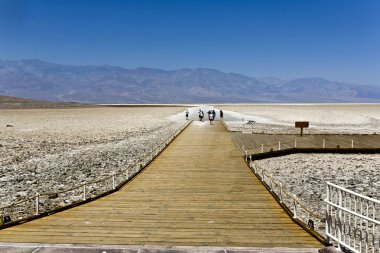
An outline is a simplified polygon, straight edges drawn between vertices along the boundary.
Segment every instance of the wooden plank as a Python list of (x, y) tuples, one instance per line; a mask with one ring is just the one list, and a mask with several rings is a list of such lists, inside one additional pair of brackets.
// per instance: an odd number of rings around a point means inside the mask
[(119, 191), (95, 201), (47, 217), (9, 228), (0, 231), (0, 241), (8, 242), (69, 243), (179, 245), (274, 247), (305, 247), (314, 248), (323, 246), (292, 221), (252, 173), (241, 158), (241, 154), (230, 135), (218, 121), (214, 125), (204, 124), (193, 124), (188, 128), (143, 172)]
[(323, 140), (325, 140), (325, 148), (336, 148), (338, 144), (342, 148), (351, 148), (352, 140), (354, 141), (354, 148), (380, 148), (380, 135), (338, 135), (340, 134), (333, 135), (329, 134), (329, 135), (320, 134), (316, 135), (305, 135), (301, 138), (299, 135), (283, 134), (258, 134), (238, 133), (236, 132), (232, 134), (239, 147), (243, 146), (248, 150), (249, 154), (261, 153), (261, 145), (264, 144), (264, 152), (268, 152), (271, 148), (275, 151), (278, 150), (278, 143), (281, 142), (281, 149), (293, 148), (296, 140), (298, 148), (323, 148)]

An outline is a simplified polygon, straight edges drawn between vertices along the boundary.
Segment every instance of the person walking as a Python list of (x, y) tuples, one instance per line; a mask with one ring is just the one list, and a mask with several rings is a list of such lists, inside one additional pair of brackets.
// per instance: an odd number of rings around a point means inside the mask
[(213, 121), (216, 117), (216, 113), (214, 109), (213, 109), (211, 113), (213, 114)]
[(220, 118), (223, 119), (223, 112), (224, 111), (220, 110)]
[(214, 114), (211, 112), (209, 115), (210, 126), (211, 125), (213, 125), (212, 122), (214, 119)]
[(199, 109), (199, 120), (203, 122), (204, 113), (203, 110)]
[(186, 118), (186, 120), (188, 120), (189, 112), (187, 108), (185, 112)]

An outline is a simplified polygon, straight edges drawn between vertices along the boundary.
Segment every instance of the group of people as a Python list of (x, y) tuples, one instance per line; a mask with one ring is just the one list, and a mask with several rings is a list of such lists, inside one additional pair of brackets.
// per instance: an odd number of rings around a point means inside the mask
[[(210, 122), (211, 126), (212, 124), (216, 117), (216, 113), (214, 109), (210, 109), (207, 113), (208, 114), (208, 118)], [(204, 117), (204, 113), (202, 109), (199, 109), (198, 113), (199, 119), (199, 120), (203, 122)], [(188, 120), (189, 116), (189, 111), (187, 108), (185, 112), (186, 120)], [(223, 119), (223, 112), (221, 109), (219, 113), (221, 119)]]
[[(214, 109), (207, 111), (209, 121), (210, 121), (211, 126), (213, 124), (211, 123), (215, 120), (216, 116), (216, 113)], [(203, 122), (204, 114), (203, 110), (201, 109), (199, 109), (198, 116), (199, 116), (199, 120)], [(223, 116), (223, 112), (224, 111), (220, 110), (220, 117), (222, 120)]]

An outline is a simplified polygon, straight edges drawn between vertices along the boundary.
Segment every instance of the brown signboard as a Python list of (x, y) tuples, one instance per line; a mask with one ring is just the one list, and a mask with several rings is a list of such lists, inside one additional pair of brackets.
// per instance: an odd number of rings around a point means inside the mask
[(305, 121), (297, 121), (299, 122), (295, 122), (295, 127), (298, 128), (308, 128), (309, 126), (309, 122)]

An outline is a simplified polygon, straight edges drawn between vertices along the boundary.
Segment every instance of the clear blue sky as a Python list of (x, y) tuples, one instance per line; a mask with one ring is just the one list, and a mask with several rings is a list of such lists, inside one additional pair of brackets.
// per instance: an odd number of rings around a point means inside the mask
[(253, 76), (272, 76), (284, 78), (303, 77), (322, 77), (332, 80), (369, 84), (380, 84), (380, 0), (240, 0), (180, 0), (133, 1), (121, 0), (0, 0), (0, 58), (12, 60), (19, 59), (39, 59), (52, 62), (77, 65), (88, 64), (107, 64), (133, 68), (141, 66), (168, 69), (206, 67)]

